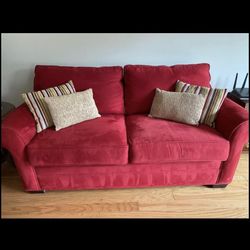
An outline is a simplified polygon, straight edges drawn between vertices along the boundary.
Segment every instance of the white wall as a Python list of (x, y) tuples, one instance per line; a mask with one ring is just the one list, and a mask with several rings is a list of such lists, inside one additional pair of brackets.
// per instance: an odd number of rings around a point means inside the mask
[(106, 33), (94, 34), (27, 34), (23, 33), (15, 34), (7, 33), (1, 35), (2, 45), (2, 101), (8, 101), (18, 106), (22, 101), (20, 93), (32, 90), (33, 80), (33, 71), (36, 64), (64, 65), (75, 66), (97, 66), (135, 64), (168, 65), (206, 62), (211, 65), (211, 82), (213, 87), (227, 88), (231, 90), (236, 72), (239, 72), (238, 82), (240, 86), (249, 68), (249, 34), (185, 34), (169, 34), (167, 33), (155, 34)]

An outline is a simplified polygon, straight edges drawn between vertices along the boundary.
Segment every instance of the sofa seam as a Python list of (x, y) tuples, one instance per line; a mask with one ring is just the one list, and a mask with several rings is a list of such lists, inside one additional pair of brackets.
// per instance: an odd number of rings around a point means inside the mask
[(241, 127), (249, 122), (248, 121), (247, 119), (246, 121), (242, 122), (235, 127), (230, 134), (229, 139), (227, 140), (231, 141), (231, 137), (233, 137), (233, 135), (235, 132), (236, 131)]
[[(107, 147), (112, 148), (122, 148), (120, 149), (126, 148), (124, 149), (128, 148), (129, 145), (125, 146), (113, 146), (99, 145), (99, 146), (107, 148)], [(96, 147), (85, 147), (85, 146), (80, 148), (72, 147), (63, 147), (63, 149), (87, 149), (98, 148)], [(28, 146), (29, 149), (36, 150), (36, 149), (43, 150), (54, 149), (54, 148), (55, 147), (49, 148), (40, 148), (32, 147)], [(55, 150), (59, 150), (57, 149), (55, 149)]]
[[(22, 143), (25, 149), (26, 145), (23, 138), (22, 139), (22, 135), (21, 137), (20, 134), (16, 132), (16, 130), (12, 128), (8, 127), (2, 127), (2, 129), (10, 130), (11, 131), (19, 138)], [(27, 133), (28, 132), (24, 133), (26, 136)], [(33, 135), (32, 139), (34, 137)]]
[[(140, 145), (149, 144), (162, 143), (166, 143), (170, 142), (175, 143), (208, 143), (215, 144), (219, 142), (215, 141), (209, 142), (202, 141), (198, 142), (186, 141), (174, 141), (168, 140), (170, 141), (164, 141), (156, 142), (158, 141), (154, 142), (149, 142), (133, 143), (133, 142), (129, 144)], [(226, 143), (229, 143), (228, 139)]]
[(38, 175), (36, 171), (35, 172), (35, 168), (31, 165), (33, 175), (36, 180), (36, 185), (38, 189), (38, 190), (42, 189), (38, 179)]

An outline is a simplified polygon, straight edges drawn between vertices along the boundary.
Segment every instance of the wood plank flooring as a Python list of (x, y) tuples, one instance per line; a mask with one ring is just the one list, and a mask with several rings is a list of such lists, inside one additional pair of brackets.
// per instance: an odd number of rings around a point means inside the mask
[(51, 191), (44, 194), (32, 194), (24, 192), (22, 186), (20, 179), (14, 167), (8, 162), (3, 163), (1, 169), (2, 201), (1, 214), (2, 218), (249, 218), (248, 210), (248, 197), (249, 193), (248, 184), (248, 168), (249, 164), (248, 159), (248, 152), (243, 152), (234, 178), (233, 182), (224, 189), (213, 189), (201, 186), (199, 187), (174, 187), (152, 188), (135, 189), (76, 191)]

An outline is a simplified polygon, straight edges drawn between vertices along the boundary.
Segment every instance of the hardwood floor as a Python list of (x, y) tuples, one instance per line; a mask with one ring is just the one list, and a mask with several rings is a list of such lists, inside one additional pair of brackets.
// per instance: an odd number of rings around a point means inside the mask
[(1, 214), (2, 218), (249, 218), (248, 209), (248, 197), (249, 193), (248, 186), (248, 152), (243, 152), (233, 182), (224, 189), (214, 189), (201, 186), (199, 187), (172, 187), (154, 188), (132, 189), (85, 191), (51, 191), (44, 194), (30, 194), (23, 191), (21, 182), (14, 167), (8, 162), (2, 164), (2, 174), (1, 178), (2, 182), (2, 201)]

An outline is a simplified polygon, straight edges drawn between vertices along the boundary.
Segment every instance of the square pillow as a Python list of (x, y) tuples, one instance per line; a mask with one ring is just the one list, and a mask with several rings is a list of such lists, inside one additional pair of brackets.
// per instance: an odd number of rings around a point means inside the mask
[(161, 90), (157, 88), (155, 94), (151, 108), (149, 116), (152, 117), (172, 120), (175, 121), (193, 125), (198, 125), (201, 115), (202, 110), (204, 105), (205, 99), (202, 95), (198, 95), (190, 93), (183, 93), (173, 92)]
[(84, 121), (89, 120), (100, 117), (100, 115), (97, 108), (93, 97), (93, 93), (92, 89), (88, 89), (81, 92), (77, 92), (69, 95), (50, 97), (45, 97), (45, 101), (48, 106), (51, 115), (55, 126), (55, 130), (57, 131), (61, 129)]
[(186, 83), (179, 80), (178, 80), (176, 84), (175, 92), (183, 92), (203, 95), (205, 97), (205, 101), (204, 108), (203, 108), (201, 116), (200, 121), (201, 124), (205, 124), (211, 127), (214, 127), (214, 122), (216, 118), (216, 116), (223, 102), (227, 95), (227, 89), (220, 89), (203, 87)]
[(71, 94), (76, 92), (75, 88), (72, 81), (67, 82), (69, 83), (59, 85), (59, 86), (54, 87), (34, 92), (23, 93), (22, 96), (24, 100), (28, 106), (30, 110), (33, 115), (36, 122), (36, 128), (38, 133), (44, 130), (49, 127), (53, 126), (54, 124), (48, 108), (47, 105), (44, 100), (45, 97), (59, 96)]

